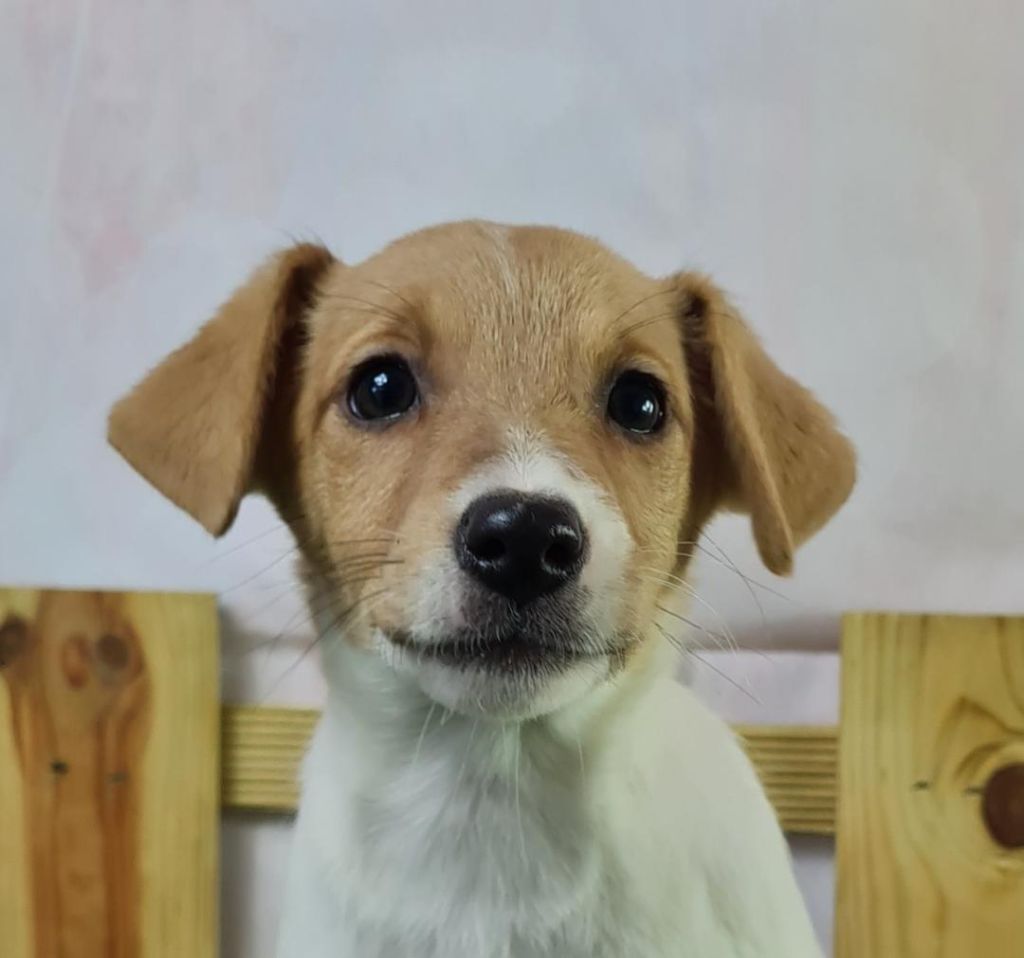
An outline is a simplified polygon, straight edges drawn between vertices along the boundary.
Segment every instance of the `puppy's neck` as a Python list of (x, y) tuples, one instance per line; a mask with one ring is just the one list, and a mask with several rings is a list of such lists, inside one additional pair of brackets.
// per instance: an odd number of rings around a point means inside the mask
[(551, 714), (527, 719), (503, 719), (454, 712), (431, 700), (411, 677), (398, 674), (374, 652), (353, 648), (339, 635), (329, 636), (323, 660), (329, 689), (327, 714), (347, 761), (355, 760), (377, 785), (401, 775), (428, 772), (431, 779), (458, 789), (474, 783), (521, 785), (523, 773), (534, 773), (569, 791), (599, 787), (609, 752), (624, 745), (638, 721), (645, 690), (657, 679), (657, 667), (634, 669), (588, 693), (580, 700)]
[[(411, 677), (399, 674), (375, 652), (357, 649), (337, 635), (326, 637), (324, 664), (330, 695), (305, 768), (302, 810), (310, 857), (323, 868), (317, 880), (331, 882), (340, 901), (358, 896), (361, 920), (383, 930), (395, 925), (394, 898), (401, 898), (403, 924), (411, 940), (443, 919), (461, 924), (454, 937), (469, 944), (459, 954), (493, 954), (494, 940), (556, 940), (600, 894), (600, 885), (609, 872), (606, 842), (610, 815), (622, 822), (631, 781), (621, 770), (651, 748), (650, 728), (656, 724), (658, 669), (632, 669), (557, 713), (519, 722), (453, 713), (432, 702)], [(367, 897), (356, 892), (370, 876), (393, 891)], [(386, 953), (426, 953), (408, 949)]]

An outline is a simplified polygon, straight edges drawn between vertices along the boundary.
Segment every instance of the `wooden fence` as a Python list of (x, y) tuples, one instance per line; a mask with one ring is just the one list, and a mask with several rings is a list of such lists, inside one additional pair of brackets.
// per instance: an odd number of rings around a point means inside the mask
[[(209, 595), (0, 591), (0, 954), (8, 958), (212, 958), (217, 948), (216, 901), (218, 804), (225, 810), (290, 813), (297, 803), (296, 770), (318, 715), (314, 711), (218, 705), (217, 612)], [(1024, 939), (1024, 618), (853, 614), (844, 619), (841, 727), (738, 726), (786, 831), (837, 836), (837, 958), (1021, 958)]]

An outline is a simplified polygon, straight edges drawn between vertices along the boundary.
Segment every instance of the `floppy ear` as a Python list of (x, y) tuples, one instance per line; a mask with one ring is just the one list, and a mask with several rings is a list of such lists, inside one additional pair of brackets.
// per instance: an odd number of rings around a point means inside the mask
[(723, 294), (703, 276), (684, 272), (673, 279), (683, 298), (683, 335), (697, 419), (698, 434), (692, 482), (695, 507), (702, 512), (698, 526), (717, 508), (730, 508), (749, 513), (759, 553), (768, 570), (783, 576), (792, 571), (794, 548), (817, 531), (847, 499), (855, 479), (855, 454), (851, 443), (839, 432), (830, 413), (806, 389), (781, 371), (769, 358), (755, 336)]
[(256, 464), (260, 440), (272, 402), (286, 343), (295, 339), (303, 314), (313, 301), (317, 280), (334, 259), (323, 247), (305, 244), (280, 252), (258, 269), (191, 341), (169, 356), (112, 408), (108, 425), (108, 440), (144, 478), (216, 536), (230, 528), (242, 496), (260, 482)]

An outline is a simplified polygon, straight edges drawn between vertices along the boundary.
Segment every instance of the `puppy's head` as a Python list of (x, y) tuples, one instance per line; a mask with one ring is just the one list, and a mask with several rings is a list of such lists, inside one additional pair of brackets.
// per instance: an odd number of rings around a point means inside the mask
[(854, 479), (853, 451), (813, 396), (776, 368), (723, 295), (703, 277), (686, 273), (654, 281), (591, 240), (563, 231), (470, 223), (438, 227), (403, 238), (360, 266), (345, 266), (320, 247), (298, 246), (274, 257), (248, 281), (190, 343), (169, 357), (113, 409), (109, 439), (144, 476), (216, 535), (228, 529), (242, 496), (257, 489), (270, 497), (298, 537), (326, 620), (337, 624), (343, 640), (414, 676), (426, 693), (449, 708), (527, 716), (552, 710), (639, 663), (659, 636), (652, 624), (660, 597), (682, 573), (703, 525), (719, 507), (747, 511), (764, 564), (779, 575), (790, 572), (795, 546), (819, 528), (846, 499)]

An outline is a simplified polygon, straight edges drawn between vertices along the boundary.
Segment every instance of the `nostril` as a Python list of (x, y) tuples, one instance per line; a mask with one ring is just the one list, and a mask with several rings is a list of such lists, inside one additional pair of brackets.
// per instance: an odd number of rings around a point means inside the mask
[(581, 543), (578, 537), (573, 534), (565, 533), (554, 540), (548, 547), (543, 556), (543, 561), (546, 566), (554, 570), (564, 570), (573, 566), (579, 559), (581, 552)]
[(504, 542), (496, 536), (486, 536), (470, 544), (470, 548), (473, 553), (479, 560), (487, 562), (495, 562), (505, 556), (507, 550)]

